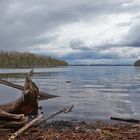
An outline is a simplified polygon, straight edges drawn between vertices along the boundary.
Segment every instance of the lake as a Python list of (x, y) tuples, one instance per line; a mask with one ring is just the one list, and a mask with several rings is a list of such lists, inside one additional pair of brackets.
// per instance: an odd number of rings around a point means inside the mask
[[(94, 120), (98, 119), (103, 120), (108, 120), (111, 116), (136, 118), (140, 118), (140, 68), (131, 66), (67, 66), (69, 67), (49, 68), (35, 68), (33, 71), (37, 73), (33, 76), (33, 81), (38, 85), (41, 91), (44, 91), (50, 94), (59, 95), (60, 97), (48, 100), (40, 101), (40, 105), (43, 106), (43, 111), (45, 116), (47, 116), (66, 106), (74, 104), (74, 108), (72, 112), (67, 114), (62, 114), (55, 118), (56, 119), (70, 120), (74, 119), (81, 120)], [(6, 102), (11, 101), (20, 96), (20, 91), (0, 84), (0, 102), (1, 104)], [(22, 84), (23, 86), (24, 81), (24, 77), (19, 75), (20, 76), (3, 76), (1, 75), (3, 79), (6, 79), (15, 83)], [(31, 69), (6, 69), (2, 68), (4, 69), (0, 69), (0, 73), (24, 73), (29, 71)]]

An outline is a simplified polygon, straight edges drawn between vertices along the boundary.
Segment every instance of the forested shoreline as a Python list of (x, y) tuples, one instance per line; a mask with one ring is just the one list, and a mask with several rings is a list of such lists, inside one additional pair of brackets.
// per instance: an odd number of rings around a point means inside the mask
[(49, 56), (47, 56), (39, 55), (27, 52), (22, 53), (13, 51), (13, 52), (0, 51), (0, 67), (3, 68), (8, 68), (6, 67), (14, 68), (18, 67), (22, 68), (33, 67), (48, 67), (63, 66), (67, 66), (68, 64), (67, 62), (53, 58)]
[(140, 59), (138, 60), (134, 63), (134, 66), (140, 66)]

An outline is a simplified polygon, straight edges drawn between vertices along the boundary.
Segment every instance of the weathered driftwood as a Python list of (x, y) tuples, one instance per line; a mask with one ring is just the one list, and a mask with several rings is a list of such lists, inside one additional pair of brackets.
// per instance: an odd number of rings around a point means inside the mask
[(3, 111), (5, 110), (0, 109), (0, 120), (19, 120), (24, 118), (24, 114), (13, 114)]
[(39, 90), (35, 83), (32, 81), (30, 77), (32, 73), (31, 73), (32, 71), (27, 74), (26, 73), (26, 78), (24, 86), (19, 85), (11, 83), (11, 82), (4, 80), (0, 79), (0, 83), (17, 89), (22, 90), (22, 97), (12, 102), (1, 105), (0, 106), (0, 127), (20, 127), (24, 125), (27, 121), (28, 118), (24, 116), (30, 115), (33, 114), (35, 114), (34, 115), (38, 113), (38, 96), (40, 100), (41, 99), (47, 99), (56, 97), (58, 96), (48, 94), (41, 92), (39, 92)]
[[(24, 126), (27, 122), (28, 121), (28, 117), (24, 117), (18, 120), (9, 120), (11, 121), (0, 120), (0, 128), (20, 128)], [(11, 114), (14, 115), (16, 114)]]
[(68, 107), (67, 107), (55, 113), (44, 119), (43, 120), (43, 116), (41, 115), (34, 119), (23, 127), (21, 128), (12, 135), (10, 137), (8, 140), (13, 140), (18, 136), (28, 129), (29, 128), (35, 124), (42, 123), (43, 123), (52, 118), (62, 113), (66, 113), (71, 112), (71, 111), (73, 107), (73, 105)]
[(0, 110), (0, 127), (3, 127), (1, 128), (6, 127), (19, 127), (23, 126), (26, 122), (27, 121), (27, 117), (24, 116), (24, 114), (14, 114), (8, 113), (6, 112), (1, 109)]
[(13, 140), (18, 136), (28, 129), (30, 127), (40, 120), (41, 118), (42, 120), (42, 115), (39, 116), (31, 121), (23, 127), (21, 128), (13, 134), (10, 136), (8, 140)]
[(37, 102), (37, 98), (39, 91), (38, 87), (35, 84), (27, 75), (26, 78), (26, 79), (23, 91), (21, 92), (23, 92), (22, 97), (21, 97), (14, 102), (9, 106), (0, 106), (0, 108), (6, 112), (14, 114), (23, 114), (27, 115), (32, 112), (34, 108), (36, 108), (38, 103)]
[[(17, 100), (7, 103), (0, 105), (0, 108), (6, 111), (7, 112), (12, 113), (23, 112), (20, 110), (24, 110), (26, 109), (25, 105), (26, 107), (29, 103), (27, 104), (26, 102), (28, 99), (28, 102), (33, 103), (33, 102), (30, 102), (32, 100), (33, 101), (33, 99), (36, 100), (36, 97), (34, 95), (33, 97), (29, 95), (31, 94), (27, 94), (28, 90), (33, 92), (37, 92), (36, 95), (37, 95), (37, 99), (40, 100), (54, 98), (59, 96), (53, 95), (51, 95), (43, 92), (39, 92), (39, 90), (35, 83), (30, 79), (31, 74), (32, 76), (32, 71), (31, 71), (27, 74), (26, 75), (26, 83), (25, 81), (26, 85), (25, 86), (21, 86), (21, 85), (14, 84), (11, 82), (1, 79), (0, 78), (0, 83), (14, 88), (21, 90), (23, 94), (22, 93), (22, 97)], [(16, 107), (18, 106), (24, 106), (24, 108), (20, 108), (20, 109), (19, 111)], [(33, 86), (32, 87), (30, 86), (29, 85), (29, 84)], [(31, 91), (33, 90), (33, 89), (36, 91)], [(25, 100), (23, 103), (23, 99)], [(30, 90), (28, 89), (29, 87), (30, 89)], [(37, 109), (37, 104), (36, 107)], [(28, 109), (29, 111), (29, 106)], [(28, 85), (27, 83), (28, 81)], [(33, 98), (34, 96), (35, 98)], [(35, 112), (37, 112), (36, 110)], [(22, 102), (22, 105), (21, 104)]]
[[(6, 80), (0, 79), (0, 84), (3, 84), (17, 89), (23, 91), (24, 87), (24, 86), (12, 83), (12, 82)], [(42, 100), (47, 99), (58, 97), (59, 96), (49, 94), (41, 91), (39, 91), (38, 98), (38, 100)], [(9, 102), (9, 104), (10, 104), (10, 103)]]
[(118, 121), (121, 121), (133, 123), (140, 123), (140, 120), (135, 119), (131, 118), (133, 119), (129, 118), (124, 118), (114, 117), (110, 117), (110, 119)]
[[(38, 103), (37, 99), (39, 91), (38, 87), (36, 85), (31, 79), (28, 74), (27, 76), (26, 74), (26, 78), (24, 87), (22, 93), (22, 97), (18, 99), (10, 105), (0, 106), (0, 126), (3, 127), (17, 127), (22, 126), (26, 123), (27, 119), (28, 118), (23, 116), (31, 114), (34, 110), (38, 110)], [(20, 114), (20, 115), (18, 115), (16, 114)], [(23, 115), (21, 115), (21, 114), (25, 114)], [(10, 122), (9, 120), (10, 118)]]

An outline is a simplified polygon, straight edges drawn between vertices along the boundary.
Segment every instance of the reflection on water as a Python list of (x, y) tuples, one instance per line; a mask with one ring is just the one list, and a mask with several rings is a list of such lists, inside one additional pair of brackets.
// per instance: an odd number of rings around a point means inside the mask
[[(75, 66), (68, 66), (70, 67), (54, 68), (41, 68), (35, 69), (35, 73), (32, 79), (35, 81), (42, 91), (45, 91), (51, 94), (59, 95), (61, 97), (40, 102), (40, 105), (43, 105), (43, 109), (45, 116), (55, 111), (64, 107), (65, 106), (74, 104), (75, 106), (73, 112), (66, 114), (62, 114), (60, 118), (56, 119), (84, 119), (88, 120), (99, 119), (108, 119), (112, 116), (127, 117), (140, 118), (140, 112), (139, 108), (140, 104), (139, 99), (140, 101), (140, 68), (135, 67), (131, 66)], [(29, 69), (0, 69), (0, 73), (19, 73), (18, 76), (10, 76), (6, 75), (1, 78), (4, 78), (19, 84), (24, 84), (24, 78), (22, 74), (29, 71)], [(4, 103), (4, 102), (13, 100), (15, 97), (20, 96), (19, 91), (11, 88), (7, 88), (6, 86), (0, 85), (0, 103)]]

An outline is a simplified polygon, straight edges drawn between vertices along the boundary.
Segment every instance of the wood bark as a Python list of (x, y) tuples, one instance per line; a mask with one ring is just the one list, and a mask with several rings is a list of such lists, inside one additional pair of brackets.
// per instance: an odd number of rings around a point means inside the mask
[(6, 112), (14, 114), (22, 114), (29, 115), (27, 114), (32, 112), (32, 110), (36, 107), (37, 103), (38, 105), (37, 98), (39, 91), (38, 87), (36, 86), (34, 82), (32, 82), (32, 80), (27, 76), (26, 75), (26, 79), (23, 91), (22, 92), (22, 97), (21, 97), (14, 102), (9, 106), (0, 106), (0, 108)]
[(0, 83), (14, 88), (18, 89), (22, 91), (22, 96), (18, 99), (12, 102), (1, 105), (0, 106), (0, 127), (20, 127), (24, 125), (27, 121), (28, 118), (24, 116), (33, 115), (37, 115), (38, 111), (38, 98), (41, 99), (47, 99), (56, 97), (58, 96), (48, 94), (41, 92), (39, 92), (39, 88), (37, 86), (32, 80), (30, 77), (32, 73), (30, 71), (29, 73), (25, 75), (25, 82), (24, 86), (19, 85), (11, 83), (11, 82), (4, 80), (0, 79)]
[(41, 119), (42, 119), (42, 115), (38, 116), (38, 117), (34, 119), (23, 127), (21, 128), (17, 131), (11, 136), (10, 137), (8, 140), (13, 140), (18, 136), (28, 129), (30, 127), (36, 123)]
[(32, 126), (36, 124), (43, 123), (52, 118), (62, 113), (67, 113), (72, 111), (70, 110), (72, 110), (74, 106), (73, 105), (68, 107), (67, 107), (59, 111), (58, 111), (55, 113), (44, 119), (43, 120), (43, 116), (41, 115), (34, 119), (23, 127), (17, 131), (12, 135), (10, 137), (8, 140), (13, 140), (18, 136), (20, 135), (25, 131)]
[[(18, 127), (25, 124), (27, 120), (27, 117), (24, 116), (30, 115), (36, 108), (38, 111), (38, 96), (39, 90), (35, 83), (33, 82), (29, 76), (30, 75), (26, 75), (26, 78), (24, 86), (22, 93), (22, 97), (18, 99), (10, 105), (0, 106), (0, 126), (7, 127), (17, 126)], [(17, 115), (18, 114), (20, 115)]]

